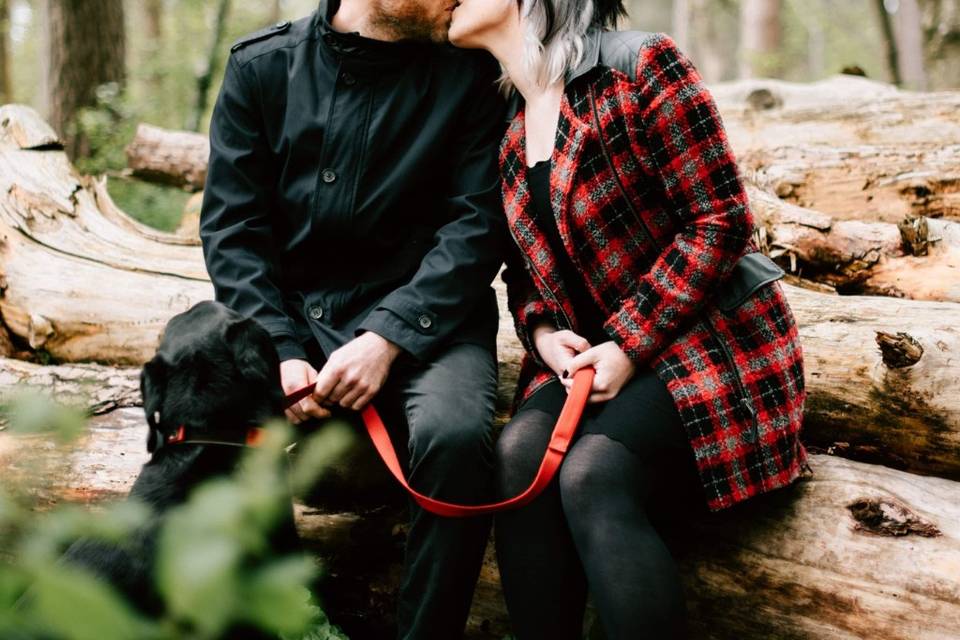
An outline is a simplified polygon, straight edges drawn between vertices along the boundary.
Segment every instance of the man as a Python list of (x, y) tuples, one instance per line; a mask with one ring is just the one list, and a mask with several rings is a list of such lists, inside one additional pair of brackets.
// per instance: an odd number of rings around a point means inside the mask
[[(292, 423), (329, 416), (332, 410), (359, 410), (374, 397), (393, 425), (407, 428), (410, 483), (429, 496), (467, 503), (486, 502), (491, 489), (492, 419), (496, 385), (495, 336), (499, 319), (491, 283), (500, 265), (505, 232), (496, 163), (504, 107), (494, 85), (499, 69), (485, 54), (455, 50), (444, 42), (455, 0), (322, 0), (316, 12), (292, 23), (285, 21), (244, 37), (233, 45), (210, 125), (210, 156), (200, 226), (203, 251), (218, 300), (261, 323), (273, 338), (281, 360), (281, 378), (285, 393), (315, 381), (315, 392), (287, 412)], [(462, 635), (489, 530), (490, 518), (439, 518), (412, 504), (398, 611), (399, 638), (454, 638)]]

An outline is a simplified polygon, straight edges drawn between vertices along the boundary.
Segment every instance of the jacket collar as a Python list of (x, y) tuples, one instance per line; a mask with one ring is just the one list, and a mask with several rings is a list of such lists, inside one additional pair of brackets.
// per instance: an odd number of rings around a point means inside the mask
[[(567, 87), (576, 80), (591, 71), (600, 64), (600, 58), (601, 40), (603, 31), (600, 27), (594, 26), (589, 29), (585, 37), (585, 45), (583, 58), (577, 66), (566, 73), (564, 82)], [(522, 96), (515, 89), (508, 100), (508, 105), (505, 119), (508, 123), (513, 120), (520, 108), (522, 101)]]
[(335, 30), (332, 26), (333, 17), (341, 5), (341, 0), (319, 0), (316, 12), (316, 28), (323, 41), (352, 65), (359, 64), (373, 67), (379, 71), (387, 67), (398, 67), (410, 62), (411, 58), (421, 53), (431, 45), (427, 43), (408, 41), (383, 41), (361, 36), (359, 32), (342, 32)]

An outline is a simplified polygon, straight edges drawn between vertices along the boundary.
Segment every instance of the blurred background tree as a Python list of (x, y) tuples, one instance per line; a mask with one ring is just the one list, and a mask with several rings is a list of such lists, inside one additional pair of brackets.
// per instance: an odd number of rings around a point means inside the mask
[[(0, 103), (19, 102), (33, 106), (59, 130), (78, 169), (89, 174), (111, 174), (110, 191), (121, 208), (146, 223), (167, 231), (177, 228), (190, 194), (182, 190), (129, 180), (125, 175), (124, 146), (131, 140), (136, 123), (144, 122), (167, 128), (206, 132), (230, 43), (242, 35), (276, 21), (306, 16), (317, 7), (314, 0), (0, 0)], [(960, 87), (960, 0), (628, 0), (630, 19), (622, 26), (670, 33), (710, 83), (749, 77), (772, 77), (795, 81), (814, 81), (847, 69), (910, 89), (931, 90)]]

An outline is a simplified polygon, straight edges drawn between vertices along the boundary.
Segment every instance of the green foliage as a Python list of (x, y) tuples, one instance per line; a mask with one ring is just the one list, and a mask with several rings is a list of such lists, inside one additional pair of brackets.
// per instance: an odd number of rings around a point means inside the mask
[[(288, 423), (277, 421), (266, 425), (262, 446), (247, 451), (234, 475), (211, 480), (197, 487), (185, 503), (170, 510), (160, 530), (155, 569), (157, 586), (165, 604), (164, 614), (154, 620), (145, 617), (113, 587), (88, 572), (59, 560), (61, 553), (73, 540), (83, 538), (123, 545), (139, 527), (154, 526), (152, 509), (131, 499), (110, 505), (97, 514), (74, 505), (60, 506), (38, 515), (31, 510), (28, 499), (0, 489), (0, 634), (4, 639), (97, 640), (172, 640), (179, 637), (200, 640), (221, 638), (232, 624), (245, 623), (274, 634), (283, 640), (341, 640), (347, 636), (328, 620), (308, 589), (320, 571), (313, 558), (302, 554), (274, 555), (268, 544), (268, 532), (289, 507), (290, 486), (306, 490), (326, 463), (342, 453), (353, 437), (348, 426), (332, 423), (304, 442), (304, 453), (290, 469), (287, 454), (293, 433)], [(75, 409), (57, 406), (32, 394), (11, 399), (2, 408), (14, 434), (52, 433), (57, 441), (68, 442), (84, 430)]]
[[(82, 109), (68, 127), (67, 134), (82, 141), (80, 145), (82, 153), (75, 160), (75, 165), (82, 174), (119, 176), (127, 164), (125, 147), (133, 138), (138, 124), (144, 120), (143, 111), (135, 106), (129, 91), (122, 91), (117, 83), (107, 83), (98, 88), (96, 106)], [(179, 188), (154, 184), (134, 179), (118, 177), (108, 180), (108, 190), (119, 208), (144, 224), (165, 231), (173, 231), (179, 225), (185, 206), (190, 194)]]
[(191, 194), (179, 188), (155, 184), (136, 179), (113, 176), (107, 182), (108, 192), (116, 205), (127, 214), (145, 224), (157, 229), (170, 232), (176, 229), (180, 223), (187, 202)]

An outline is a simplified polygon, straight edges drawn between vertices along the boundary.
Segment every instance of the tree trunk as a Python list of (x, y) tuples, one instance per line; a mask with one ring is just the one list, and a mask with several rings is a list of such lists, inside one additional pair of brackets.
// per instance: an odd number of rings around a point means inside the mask
[(208, 104), (209, 91), (214, 71), (219, 68), (221, 55), (222, 43), (231, 4), (230, 0), (219, 0), (215, 20), (213, 32), (204, 69), (197, 78), (196, 100), (192, 116), (187, 128), (192, 131), (200, 131), (202, 120), (207, 110)]
[(0, 104), (14, 101), (12, 86), (10, 53), (9, 48), (10, 17), (8, 0), (0, 0)]
[(895, 15), (896, 31), (899, 53), (899, 74), (904, 87), (912, 90), (925, 91), (927, 87), (927, 80), (925, 66), (923, 34), (920, 9), (917, 0), (899, 0), (899, 8)]
[(781, 0), (741, 0), (741, 33), (740, 74), (741, 78), (766, 77), (779, 77), (782, 73), (782, 47)]
[[(692, 638), (752, 639), (875, 638), (914, 640), (950, 638), (960, 632), (960, 495), (960, 483), (912, 474), (826, 455), (811, 455), (814, 476), (786, 489), (759, 496), (731, 510), (710, 515), (697, 508), (696, 495), (680, 492), (659, 494), (652, 512), (679, 567), (688, 604)], [(322, 593), (328, 613), (360, 638), (391, 627), (406, 528), (401, 493), (386, 491), (371, 508), (334, 512), (317, 503), (297, 507), (298, 526), (309, 547), (324, 563), (330, 577)], [(62, 501), (95, 503), (124, 496), (145, 459), (146, 429), (142, 409), (122, 409), (91, 420), (90, 431), (65, 455), (45, 437), (0, 435), (0, 466), (3, 483), (28, 480), (39, 506)], [(467, 638), (500, 638), (509, 632), (493, 551), (489, 545), (474, 599)]]
[(281, 20), (282, 16), (282, 0), (272, 0), (269, 4), (268, 23), (275, 23)]
[(960, 87), (960, 0), (923, 0), (921, 5), (925, 47), (925, 58), (930, 80), (936, 89), (955, 89)]
[(891, 82), (898, 86), (902, 84), (900, 56), (897, 40), (893, 25), (893, 20), (887, 8), (885, 0), (873, 0), (872, 4), (879, 20), (885, 53), (887, 70)]
[(44, 0), (47, 25), (46, 68), (46, 87), (48, 94), (49, 120), (66, 142), (67, 151), (72, 159), (86, 153), (85, 140), (70, 135), (70, 126), (80, 109), (96, 105), (96, 89), (103, 83), (114, 82), (123, 85), (125, 78), (125, 38), (123, 0)]

